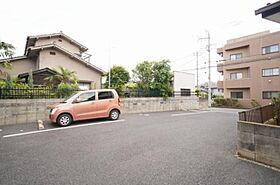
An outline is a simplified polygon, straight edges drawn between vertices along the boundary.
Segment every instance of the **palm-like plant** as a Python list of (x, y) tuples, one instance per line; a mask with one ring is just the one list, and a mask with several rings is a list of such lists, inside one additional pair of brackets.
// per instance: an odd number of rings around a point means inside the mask
[(71, 71), (67, 69), (62, 66), (58, 66), (59, 71), (56, 70), (57, 74), (56, 73), (55, 78), (61, 83), (75, 83), (77, 82), (77, 78), (75, 74), (76, 73), (75, 71)]
[(45, 78), (44, 77), (45, 85), (52, 87), (56, 84), (60, 84), (63, 83), (68, 84), (70, 83), (75, 84), (77, 83), (77, 79), (75, 71), (71, 71), (67, 69), (62, 66), (58, 66), (58, 69), (54, 69), (57, 73), (57, 74), (49, 76)]

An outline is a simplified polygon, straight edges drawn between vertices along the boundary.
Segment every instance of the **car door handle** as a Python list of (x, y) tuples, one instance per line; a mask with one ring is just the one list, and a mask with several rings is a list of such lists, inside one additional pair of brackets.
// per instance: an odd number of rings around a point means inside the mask
[(109, 102), (112, 102), (112, 100), (109, 100)]
[(93, 104), (95, 104), (95, 102), (90, 103)]

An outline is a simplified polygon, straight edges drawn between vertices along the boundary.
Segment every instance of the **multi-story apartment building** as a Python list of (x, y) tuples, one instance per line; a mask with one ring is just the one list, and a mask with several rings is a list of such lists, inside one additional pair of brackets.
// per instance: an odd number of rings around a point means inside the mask
[(217, 53), (223, 58), (222, 63), (218, 63), (217, 69), (224, 77), (223, 81), (218, 81), (218, 88), (223, 89), (225, 98), (237, 98), (244, 107), (251, 107), (251, 101), (256, 100), (259, 104), (264, 105), (271, 103), (271, 98), (277, 95), (280, 91), (280, 54), (279, 50), (280, 38), (280, 32), (271, 33), (268, 31), (259, 33), (239, 38), (228, 40), (224, 47), (217, 49)]

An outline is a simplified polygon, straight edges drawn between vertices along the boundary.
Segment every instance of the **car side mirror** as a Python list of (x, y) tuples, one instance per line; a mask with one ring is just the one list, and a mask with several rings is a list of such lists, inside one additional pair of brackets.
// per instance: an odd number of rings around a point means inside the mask
[(81, 102), (79, 98), (76, 98), (72, 103), (74, 104), (79, 103)]

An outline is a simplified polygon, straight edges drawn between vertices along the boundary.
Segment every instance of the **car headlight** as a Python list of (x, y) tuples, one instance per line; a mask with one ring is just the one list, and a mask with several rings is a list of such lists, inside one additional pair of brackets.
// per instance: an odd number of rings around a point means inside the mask
[(56, 113), (55, 112), (59, 109), (56, 108), (54, 108), (52, 109), (50, 114), (52, 115)]

